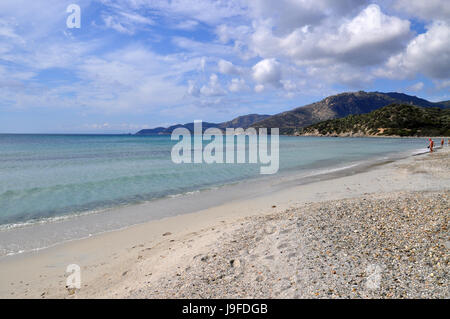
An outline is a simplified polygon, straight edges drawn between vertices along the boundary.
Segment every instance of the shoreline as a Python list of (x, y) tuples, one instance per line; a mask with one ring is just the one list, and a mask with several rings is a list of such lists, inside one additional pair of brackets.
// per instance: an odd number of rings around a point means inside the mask
[[(395, 191), (448, 190), (447, 182), (428, 178), (421, 173), (409, 176), (407, 166), (416, 161), (420, 169), (427, 154), (403, 159), (352, 175), (340, 176), (303, 185), (299, 185), (294, 182), (275, 191), (268, 189), (269, 196), (258, 194), (251, 198), (236, 200), (195, 212), (156, 220), (118, 230), (103, 233), (87, 238), (64, 243), (40, 251), (16, 255), (0, 260), (0, 265), (3, 271), (0, 277), (0, 296), (11, 298), (44, 298), (125, 297), (129, 296), (129, 289), (132, 285), (134, 290), (143, 286), (147, 277), (143, 272), (151, 273), (152, 281), (180, 264), (192, 260), (193, 256), (212, 243), (225, 233), (231, 233), (239, 227), (239, 222), (245, 219), (277, 213), (307, 204), (347, 198), (356, 198), (366, 193), (389, 192)], [(65, 288), (65, 266), (75, 263), (81, 265), (83, 287), (72, 296)], [(448, 149), (433, 154), (443, 153), (448, 157)]]
[(450, 138), (450, 136), (410, 136), (388, 135), (359, 135), (356, 133), (352, 135), (346, 135), (344, 132), (341, 136), (341, 134), (324, 134), (326, 135), (318, 134), (310, 134), (288, 135), (285, 136), (307, 137), (325, 137), (346, 138), (386, 138), (407, 139), (423, 139), (427, 140), (428, 138), (435, 139), (442, 139), (442, 138), (446, 139)]
[[(256, 176), (224, 184), (167, 196), (146, 201), (74, 214), (52, 217), (47, 219), (0, 226), (0, 242), (2, 242), (2, 251), (0, 251), (0, 260), (16, 255), (37, 252), (69, 242), (84, 239), (101, 234), (125, 229), (129, 227), (172, 216), (176, 216), (195, 212), (246, 198), (268, 195), (273, 191), (302, 184), (308, 184), (327, 179), (351, 175), (369, 170), (374, 167), (410, 156), (425, 153), (426, 148), (378, 155), (370, 159), (358, 160), (339, 165), (312, 167), (308, 170), (302, 169), (290, 169), (273, 176)], [(25, 246), (17, 249), (14, 248), (19, 238)], [(148, 214), (149, 211), (158, 213)]]

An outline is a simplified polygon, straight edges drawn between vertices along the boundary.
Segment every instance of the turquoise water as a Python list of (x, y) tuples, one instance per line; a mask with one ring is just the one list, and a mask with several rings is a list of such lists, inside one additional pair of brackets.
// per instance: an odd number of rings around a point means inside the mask
[[(250, 178), (258, 178), (261, 164), (174, 164), (171, 160), (171, 148), (176, 142), (170, 140), (170, 136), (82, 135), (5, 135), (0, 135), (0, 225), (25, 222), (110, 208), (222, 185)], [(281, 136), (280, 141), (280, 169), (278, 174), (288, 174), (293, 171), (307, 171), (341, 167), (376, 157), (385, 156), (393, 153), (421, 149), (426, 146), (426, 139), (286, 137)]]

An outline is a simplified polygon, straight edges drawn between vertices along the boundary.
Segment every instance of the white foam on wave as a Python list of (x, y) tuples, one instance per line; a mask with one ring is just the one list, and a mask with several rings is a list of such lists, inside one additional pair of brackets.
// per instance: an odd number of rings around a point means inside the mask
[[(20, 228), (33, 226), (43, 224), (60, 222), (79, 217), (89, 215), (100, 213), (103, 213), (111, 209), (114, 209), (118, 207), (113, 207), (109, 208), (92, 210), (76, 213), (72, 213), (67, 215), (50, 217), (38, 219), (31, 220), (22, 222), (12, 223), (0, 225), (0, 231), (5, 231)], [(166, 196), (170, 198), (175, 198), (185, 196), (193, 195), (200, 192), (200, 190), (191, 191), (170, 195)], [(134, 205), (138, 203), (131, 203), (128, 205)]]
[(190, 191), (182, 193), (175, 194), (171, 195), (168, 195), (169, 198), (175, 198), (179, 197), (192, 195), (200, 192), (200, 190), (196, 190), (194, 191)]
[(31, 220), (23, 222), (5, 224), (0, 226), (0, 231), (4, 231), (9, 230), (26, 227), (42, 224), (44, 224), (63, 221), (66, 220), (82, 216), (104, 212), (108, 209), (100, 209), (96, 210), (91, 210), (83, 212), (75, 213), (68, 215), (50, 217), (38, 219)]
[(319, 175), (327, 174), (340, 171), (349, 169), (357, 166), (361, 164), (359, 163), (352, 163), (352, 164), (344, 166), (329, 168), (325, 168), (316, 170), (311, 173), (304, 175), (304, 177), (309, 177)]
[(429, 151), (429, 149), (427, 148), (422, 148), (418, 149), (415, 149), (411, 151), (412, 155), (418, 155), (426, 153), (430, 152)]

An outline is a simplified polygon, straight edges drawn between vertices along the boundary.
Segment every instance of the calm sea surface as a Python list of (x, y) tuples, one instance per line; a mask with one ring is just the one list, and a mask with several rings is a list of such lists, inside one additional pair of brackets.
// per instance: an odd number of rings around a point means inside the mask
[[(82, 135), (12, 135), (2, 134), (0, 138), (0, 224), (3, 228), (20, 223), (38, 221), (136, 203), (223, 185), (247, 179), (260, 177), (260, 164), (174, 164), (171, 160), (171, 148), (177, 141), (170, 141), (170, 136)], [(358, 138), (280, 137), (280, 169), (278, 174), (288, 174), (293, 171), (317, 171), (343, 167), (376, 157), (389, 156), (394, 153), (405, 152), (423, 149), (426, 145), (426, 139)]]

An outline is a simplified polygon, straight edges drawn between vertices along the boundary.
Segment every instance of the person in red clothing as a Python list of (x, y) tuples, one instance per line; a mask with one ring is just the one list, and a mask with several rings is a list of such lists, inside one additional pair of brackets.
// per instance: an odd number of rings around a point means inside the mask
[(444, 146), (444, 138), (442, 138), (441, 141), (441, 148), (445, 147)]
[(433, 152), (434, 143), (432, 139), (430, 137), (429, 140), (429, 144), (428, 148), (430, 149), (430, 152)]

